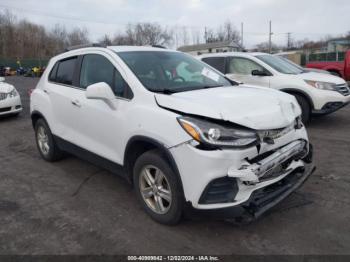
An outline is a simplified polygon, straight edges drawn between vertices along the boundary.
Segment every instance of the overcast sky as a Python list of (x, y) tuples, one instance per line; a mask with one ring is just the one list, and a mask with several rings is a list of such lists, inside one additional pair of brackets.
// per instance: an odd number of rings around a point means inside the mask
[(214, 28), (230, 19), (239, 31), (243, 21), (244, 25), (244, 43), (246, 47), (250, 48), (260, 42), (268, 40), (268, 22), (272, 19), (273, 42), (277, 44), (285, 44), (287, 40), (286, 32), (291, 32), (293, 39), (298, 40), (306, 38), (313, 40), (330, 35), (337, 36), (350, 31), (350, 0), (222, 0), (44, 0), (0, 0), (0, 9), (7, 8), (20, 18), (26, 18), (30, 21), (45, 25), (49, 28), (58, 23), (63, 24), (68, 28), (75, 26), (87, 27), (92, 39), (96, 40), (106, 33), (112, 35), (117, 31), (122, 31), (126, 24), (130, 22), (156, 22), (165, 26), (185, 26), (192, 30), (204, 32), (205, 26)]

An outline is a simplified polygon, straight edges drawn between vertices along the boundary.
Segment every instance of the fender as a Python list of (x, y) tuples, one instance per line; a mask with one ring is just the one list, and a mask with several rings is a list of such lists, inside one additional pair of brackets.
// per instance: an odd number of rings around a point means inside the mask
[[(144, 144), (150, 146), (150, 149), (157, 149), (161, 151), (164, 155), (170, 166), (176, 175), (182, 191), (183, 193), (183, 186), (180, 174), (176, 163), (171, 153), (167, 147), (162, 143), (152, 138), (140, 135), (137, 135), (130, 138), (126, 146), (124, 153), (124, 158), (123, 165), (128, 173), (128, 174), (132, 176), (132, 170), (130, 170), (131, 166), (130, 165), (135, 159), (132, 158), (131, 152), (133, 152), (133, 145), (138, 144)], [(147, 151), (146, 149), (144, 152), (140, 151), (142, 155), (142, 153)]]
[(34, 129), (36, 120), (38, 120), (40, 118), (44, 119), (47, 124), (48, 124), (48, 122), (42, 113), (36, 110), (35, 110), (31, 112), (31, 115), (32, 125)]
[(305, 96), (310, 104), (313, 110), (314, 108), (314, 104), (312, 98), (305, 92), (301, 90), (292, 88), (281, 88), (283, 89), (279, 89), (277, 90), (281, 91), (291, 94), (289, 93), (299, 94)]

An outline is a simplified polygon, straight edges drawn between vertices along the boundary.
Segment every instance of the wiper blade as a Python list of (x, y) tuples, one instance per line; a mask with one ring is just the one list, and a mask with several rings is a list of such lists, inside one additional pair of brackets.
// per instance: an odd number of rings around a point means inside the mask
[(151, 92), (157, 93), (168, 94), (172, 94), (177, 92), (176, 90), (166, 89), (159, 90), (149, 89)]

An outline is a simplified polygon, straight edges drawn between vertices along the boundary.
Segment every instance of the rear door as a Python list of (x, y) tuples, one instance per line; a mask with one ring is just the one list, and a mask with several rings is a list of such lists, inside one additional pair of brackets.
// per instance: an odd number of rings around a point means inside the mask
[(76, 108), (71, 104), (79, 93), (76, 75), (78, 72), (78, 56), (74, 56), (59, 61), (55, 64), (49, 75), (48, 85), (45, 87), (44, 92), (48, 94), (50, 98), (52, 108), (54, 123), (54, 130), (52, 130), (54, 134), (68, 141), (73, 142), (78, 135), (77, 134), (74, 125), (78, 119), (74, 118), (74, 111)]
[(242, 57), (229, 57), (227, 61), (226, 74), (229, 78), (235, 81), (240, 82), (247, 84), (268, 87), (270, 87), (270, 80), (271, 76), (253, 76), (252, 73), (253, 70), (257, 70), (266, 72), (267, 74), (271, 74), (265, 68), (256, 62), (248, 58)]

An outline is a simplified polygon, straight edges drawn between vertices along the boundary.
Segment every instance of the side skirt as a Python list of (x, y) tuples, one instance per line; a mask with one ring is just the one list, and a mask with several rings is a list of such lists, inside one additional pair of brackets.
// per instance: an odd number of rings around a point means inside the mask
[(127, 179), (127, 174), (123, 166), (104, 158), (89, 151), (71, 143), (57, 136), (53, 135), (55, 141), (60, 149), (75, 156), (79, 158), (87, 161), (95, 165), (105, 169), (109, 171), (114, 174), (116, 174), (123, 177)]

